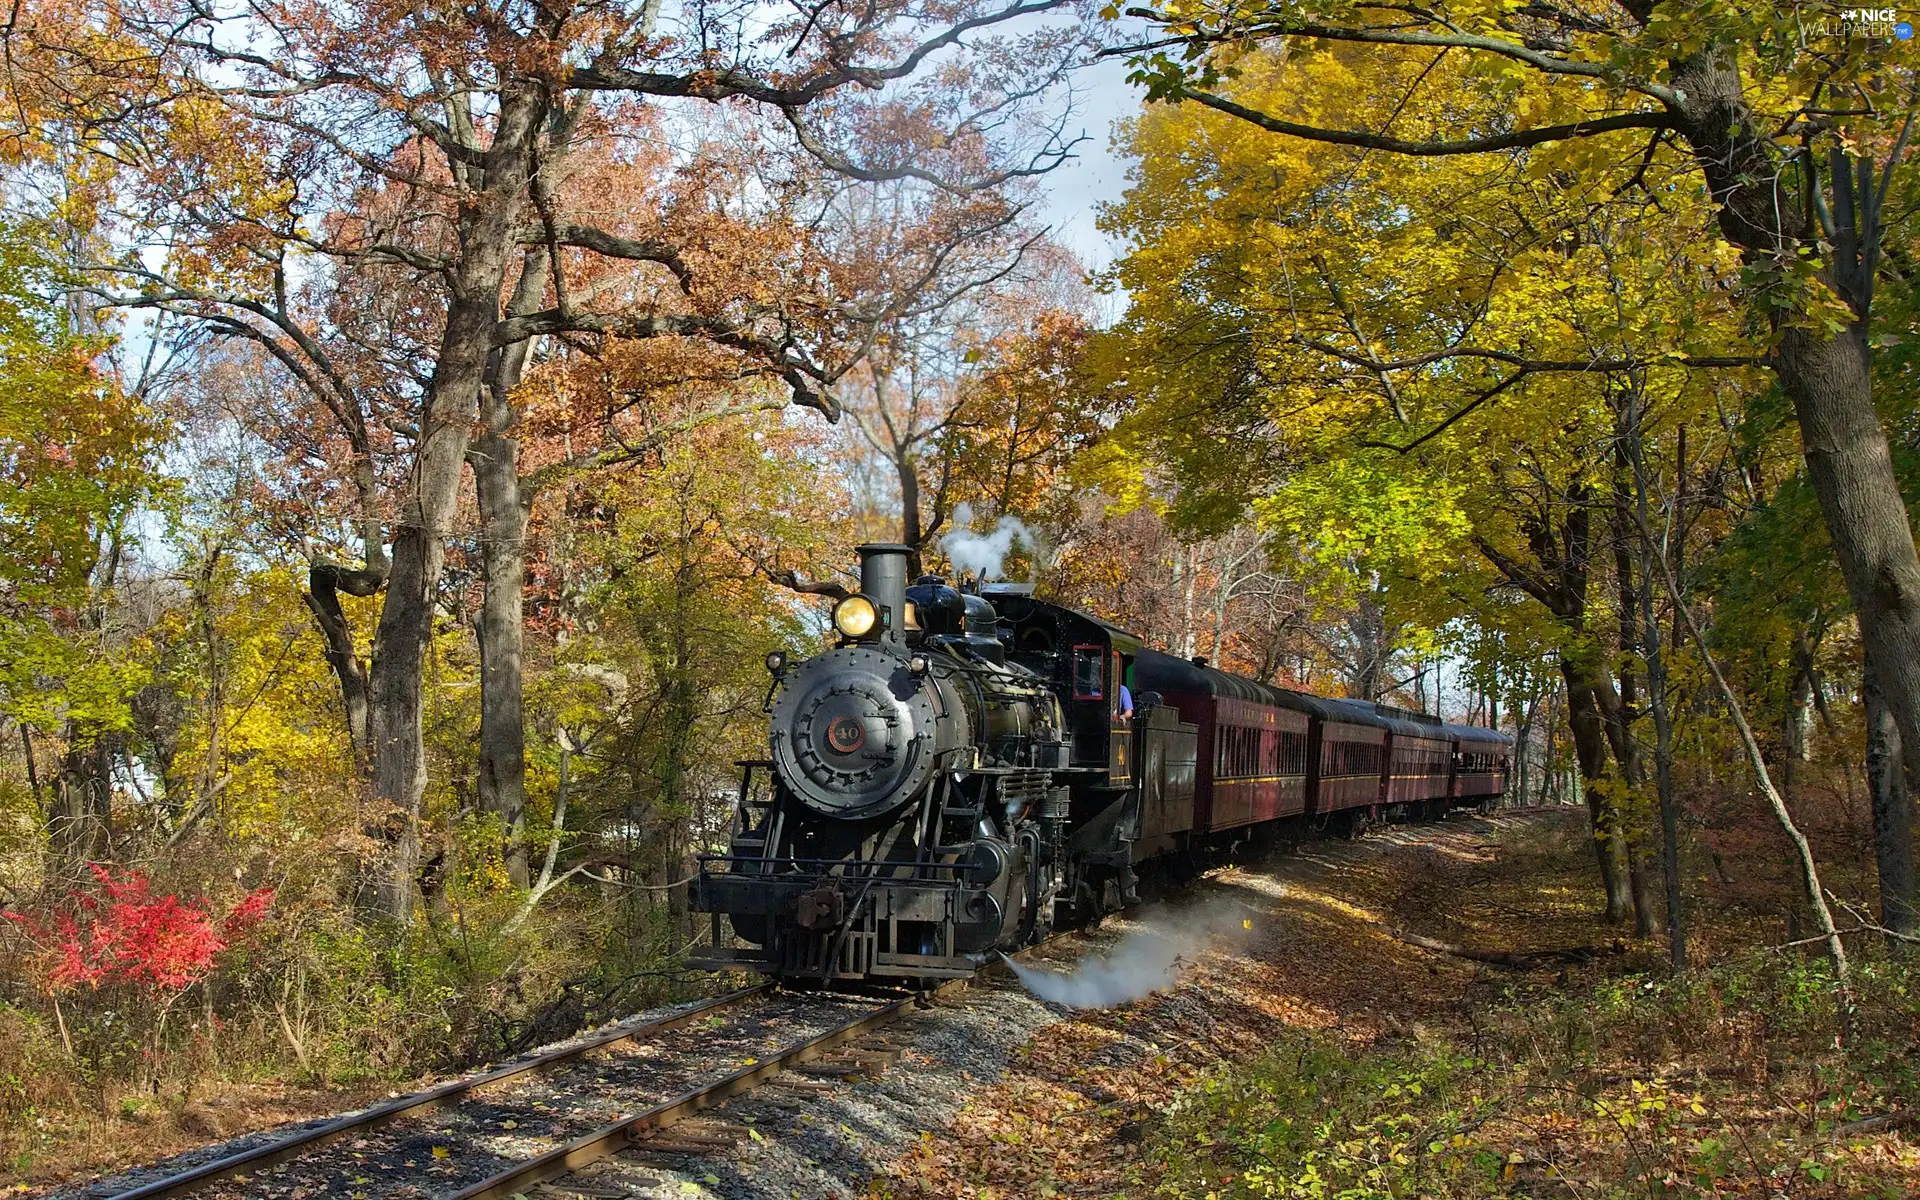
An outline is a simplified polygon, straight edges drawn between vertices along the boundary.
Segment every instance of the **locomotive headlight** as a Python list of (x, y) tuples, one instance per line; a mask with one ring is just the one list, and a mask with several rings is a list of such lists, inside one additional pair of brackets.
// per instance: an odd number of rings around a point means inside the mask
[(843, 635), (850, 638), (859, 638), (872, 631), (877, 623), (878, 615), (876, 607), (867, 596), (856, 594), (843, 599), (834, 608), (832, 618), (835, 628)]
[(764, 663), (770, 674), (778, 676), (784, 672), (787, 664), (787, 657), (784, 651), (776, 650), (770, 652), (765, 656)]

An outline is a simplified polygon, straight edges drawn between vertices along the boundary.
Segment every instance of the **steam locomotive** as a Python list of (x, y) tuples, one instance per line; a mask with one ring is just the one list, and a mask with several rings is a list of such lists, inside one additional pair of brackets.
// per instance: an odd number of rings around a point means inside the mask
[(1267, 843), (1310, 826), (1350, 834), (1369, 821), (1443, 816), (1450, 807), (1483, 804), (1503, 793), (1512, 755), (1511, 736), (1374, 704), (1326, 699), (1272, 687), (1152, 650), (1127, 631), (1009, 584), (966, 593), (933, 576), (907, 584), (908, 547), (877, 543), (860, 547), (861, 589), (834, 607), (838, 646), (799, 664), (771, 653), (770, 757), (745, 762), (728, 852), (700, 858), (692, 908), (711, 915), (712, 943), (694, 962), (710, 969), (743, 967), (797, 982), (925, 981), (969, 975), (990, 957), (1135, 902), (1143, 875), (1187, 876), (1244, 842)]

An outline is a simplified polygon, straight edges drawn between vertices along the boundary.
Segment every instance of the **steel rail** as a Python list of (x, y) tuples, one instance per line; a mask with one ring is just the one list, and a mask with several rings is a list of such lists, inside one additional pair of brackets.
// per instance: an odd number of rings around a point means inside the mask
[(113, 1200), (158, 1200), (189, 1195), (212, 1182), (246, 1170), (270, 1167), (351, 1133), (373, 1129), (413, 1114), (440, 1108), (484, 1086), (566, 1062), (594, 1050), (675, 1029), (715, 1011), (773, 991), (775, 984), (767, 982), (709, 999), (673, 1015), (603, 1033), (575, 1045), (398, 1098), (375, 1107), (331, 1121), (312, 1130), (255, 1147), (114, 1195)]
[(503, 1200), (643, 1141), (644, 1135), (667, 1127), (688, 1116), (748, 1090), (792, 1066), (817, 1057), (828, 1050), (888, 1024), (928, 997), (964, 986), (967, 980), (956, 980), (930, 992), (908, 996), (790, 1048), (765, 1061), (745, 1066), (715, 1081), (617, 1121), (452, 1194), (447, 1200)]

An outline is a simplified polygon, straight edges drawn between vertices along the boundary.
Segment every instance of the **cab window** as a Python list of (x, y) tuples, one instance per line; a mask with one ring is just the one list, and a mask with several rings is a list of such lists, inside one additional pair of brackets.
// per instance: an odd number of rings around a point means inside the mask
[(1082, 700), (1100, 699), (1104, 697), (1103, 677), (1104, 647), (1095, 646), (1075, 646), (1073, 654), (1073, 679), (1075, 699)]

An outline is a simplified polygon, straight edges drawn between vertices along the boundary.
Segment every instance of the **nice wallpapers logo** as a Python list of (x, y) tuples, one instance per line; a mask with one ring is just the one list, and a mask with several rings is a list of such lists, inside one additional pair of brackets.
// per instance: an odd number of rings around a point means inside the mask
[(1829, 20), (1830, 31), (1837, 36), (1906, 41), (1912, 39), (1915, 30), (1910, 19), (1893, 8), (1845, 8), (1840, 10), (1838, 16)]

